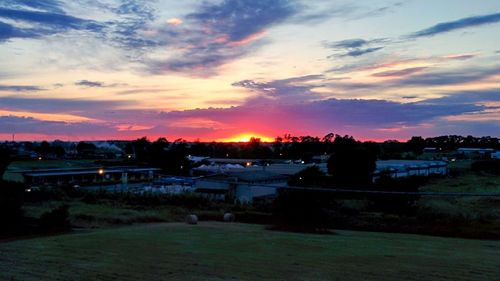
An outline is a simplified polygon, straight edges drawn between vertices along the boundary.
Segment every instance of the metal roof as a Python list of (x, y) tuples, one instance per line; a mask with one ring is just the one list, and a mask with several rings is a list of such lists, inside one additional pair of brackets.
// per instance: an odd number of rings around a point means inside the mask
[(35, 171), (27, 172), (23, 173), (24, 176), (33, 177), (40, 177), (59, 176), (82, 175), (86, 175), (95, 174), (99, 175), (99, 170), (102, 169), (104, 170), (104, 174), (118, 173), (129, 172), (142, 172), (157, 171), (161, 169), (155, 168), (121, 168), (117, 169), (109, 168), (111, 169), (101, 168), (93, 168), (91, 169), (81, 169), (69, 171), (65, 169), (57, 171), (52, 170), (50, 171)]

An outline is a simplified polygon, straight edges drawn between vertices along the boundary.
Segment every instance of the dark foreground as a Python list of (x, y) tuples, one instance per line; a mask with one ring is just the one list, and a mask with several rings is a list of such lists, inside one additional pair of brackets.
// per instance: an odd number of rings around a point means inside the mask
[(500, 241), (471, 240), (414, 235), (348, 231), (336, 231), (331, 235), (305, 234), (271, 231), (260, 225), (228, 224), (213, 222), (205, 222), (194, 226), (179, 223), (139, 225), (54, 236), (12, 241), (0, 243), (0, 280), (500, 280)]

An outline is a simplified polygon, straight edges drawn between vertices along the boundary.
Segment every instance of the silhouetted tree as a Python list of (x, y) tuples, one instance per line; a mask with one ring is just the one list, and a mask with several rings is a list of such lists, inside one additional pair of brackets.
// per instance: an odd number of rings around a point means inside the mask
[(288, 182), (289, 185), (296, 186), (319, 186), (323, 181), (323, 179), (325, 175), (325, 173), (320, 170), (317, 166), (313, 166), (308, 168), (307, 168), (292, 176)]
[(426, 144), (425, 140), (422, 137), (418, 136), (414, 136), (406, 143), (408, 149), (417, 155), (418, 155), (422, 154), (424, 147), (425, 149)]
[(341, 185), (352, 186), (359, 186), (370, 185), (372, 181), (372, 174), (376, 167), (376, 155), (371, 151), (361, 148), (354, 148), (348, 149), (339, 150), (330, 157), (327, 165), (329, 173), (333, 176), (336, 183)]
[(9, 165), (12, 160), (10, 152), (11, 151), (6, 148), (2, 147), (0, 147), (0, 181), (2, 181), (3, 175), (6, 169)]
[(87, 157), (95, 155), (97, 148), (93, 143), (89, 143), (81, 141), (81, 143), (80, 141), (76, 147), (76, 149), (77, 151), (80, 156)]

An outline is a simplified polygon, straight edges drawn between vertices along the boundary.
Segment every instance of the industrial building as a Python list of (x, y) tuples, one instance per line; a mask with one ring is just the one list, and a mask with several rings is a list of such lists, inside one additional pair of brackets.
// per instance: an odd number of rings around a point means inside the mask
[(380, 160), (376, 162), (376, 169), (374, 173), (374, 180), (380, 177), (381, 174), (386, 174), (394, 178), (398, 178), (414, 176), (423, 176), (442, 175), (446, 175), (448, 172), (448, 163), (443, 161), (434, 161), (412, 160)]
[(153, 180), (155, 173), (161, 169), (152, 168), (130, 167), (94, 167), (92, 168), (64, 169), (27, 170), (11, 172), (15, 174), (12, 178), (16, 181), (22, 182), (31, 186), (40, 186), (49, 185), (53, 186), (72, 185), (84, 185), (107, 184), (115, 184), (117, 183), (126, 184), (130, 182), (140, 182)]

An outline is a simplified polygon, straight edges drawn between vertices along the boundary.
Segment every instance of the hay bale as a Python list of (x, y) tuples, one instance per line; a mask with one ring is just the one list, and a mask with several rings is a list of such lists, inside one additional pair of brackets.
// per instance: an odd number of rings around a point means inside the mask
[(187, 224), (191, 224), (194, 225), (198, 223), (198, 217), (196, 215), (192, 214), (188, 215), (187, 215), (185, 220)]
[(235, 220), (235, 215), (231, 213), (225, 213), (223, 217), (223, 220), (226, 222), (234, 222)]

